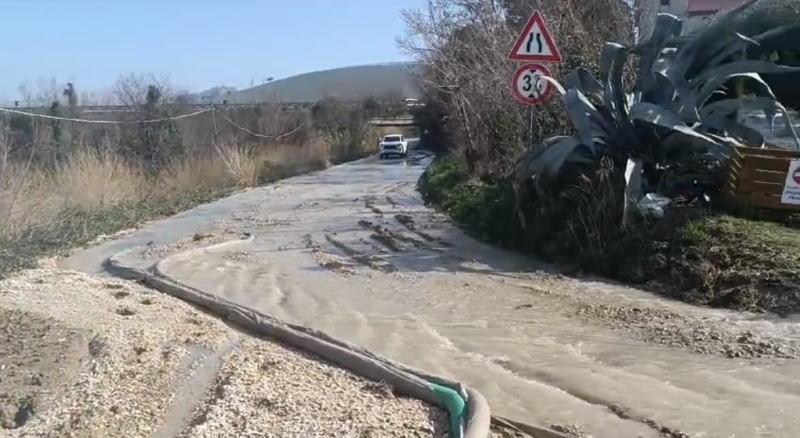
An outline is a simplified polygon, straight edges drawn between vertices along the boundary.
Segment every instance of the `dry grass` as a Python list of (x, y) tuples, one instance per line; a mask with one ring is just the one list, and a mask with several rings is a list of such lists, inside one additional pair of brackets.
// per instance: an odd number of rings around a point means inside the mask
[(281, 143), (267, 146), (232, 143), (216, 145), (213, 151), (184, 156), (168, 164), (155, 176), (149, 175), (141, 168), (128, 163), (112, 150), (101, 151), (87, 146), (75, 148), (60, 165), (46, 169), (26, 163), (0, 163), (0, 241), (13, 241), (23, 238), (33, 230), (51, 228), (67, 211), (97, 212), (123, 204), (132, 205), (151, 197), (177, 197), (187, 194), (230, 188), (247, 188), (269, 181), (310, 170), (323, 168), (331, 163), (370, 153), (377, 146), (378, 132), (370, 132), (359, 146), (347, 148), (328, 138), (316, 137), (303, 144)]
[(24, 116), (5, 117), (0, 120), (0, 277), (36, 265), (36, 260), (88, 244), (100, 236), (135, 227), (154, 218), (173, 215), (228, 194), (237, 189), (247, 188), (365, 156), (376, 151), (381, 130), (368, 124), (369, 116), (362, 107), (339, 105), (334, 102), (322, 105), (315, 114), (305, 110), (287, 111), (269, 106), (227, 111), (220, 110), (165, 123), (142, 125), (135, 121), (182, 114), (185, 109), (163, 105), (155, 116), (145, 111), (106, 115), (102, 118), (126, 123), (122, 124), (60, 123)]

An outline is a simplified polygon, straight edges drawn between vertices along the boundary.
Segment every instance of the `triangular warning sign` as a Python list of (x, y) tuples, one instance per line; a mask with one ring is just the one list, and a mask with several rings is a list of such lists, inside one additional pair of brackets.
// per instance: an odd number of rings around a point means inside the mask
[(562, 62), (562, 57), (550, 33), (540, 12), (537, 9), (532, 15), (518, 37), (508, 57), (509, 61), (519, 61), (542, 62), (558, 63)]

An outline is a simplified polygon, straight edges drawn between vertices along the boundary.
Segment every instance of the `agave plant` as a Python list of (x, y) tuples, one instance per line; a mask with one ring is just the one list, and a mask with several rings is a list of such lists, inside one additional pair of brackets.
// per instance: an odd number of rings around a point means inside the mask
[[(599, 78), (583, 68), (577, 68), (564, 78), (563, 85), (552, 78), (544, 78), (560, 92), (576, 131), (574, 135), (552, 137), (528, 150), (518, 161), (516, 178), (518, 186), (534, 177), (545, 183), (554, 179), (566, 163), (591, 163), (605, 156), (627, 159), (629, 166), (628, 193), (641, 193), (644, 183), (654, 178), (641, 178), (641, 168), (658, 169), (657, 186), (646, 189), (669, 196), (688, 187), (697, 187), (703, 192), (718, 183), (722, 167), (738, 145), (765, 147), (764, 134), (737, 121), (738, 111), (763, 111), (774, 127), (775, 115), (782, 114), (786, 129), (794, 139), (794, 147), (800, 151), (800, 145), (789, 115), (760, 75), (800, 71), (798, 67), (787, 67), (764, 61), (737, 59), (748, 47), (777, 34), (795, 30), (797, 25), (783, 26), (754, 37), (747, 37), (730, 30), (735, 18), (758, 0), (751, 0), (714, 21), (711, 25), (695, 33), (681, 36), (682, 22), (675, 15), (659, 14), (651, 38), (633, 47), (610, 42), (605, 44), (600, 57)], [(756, 85), (754, 95), (737, 97), (727, 94), (723, 84), (736, 77), (748, 77)], [(624, 92), (623, 69), (630, 56), (638, 57), (639, 65), (632, 93)]]

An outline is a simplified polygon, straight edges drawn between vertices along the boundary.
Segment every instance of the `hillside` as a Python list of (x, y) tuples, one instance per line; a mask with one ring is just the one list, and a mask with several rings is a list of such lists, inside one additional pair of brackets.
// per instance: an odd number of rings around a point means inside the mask
[(414, 72), (417, 66), (413, 64), (401, 63), (388, 64), (355, 66), (307, 73), (278, 80), (251, 88), (234, 91), (225, 87), (218, 87), (198, 93), (213, 103), (221, 103), (224, 99), (231, 103), (272, 102), (315, 102), (327, 97), (348, 101), (360, 100), (370, 96), (380, 96), (395, 92), (403, 97), (420, 97), (416, 86)]

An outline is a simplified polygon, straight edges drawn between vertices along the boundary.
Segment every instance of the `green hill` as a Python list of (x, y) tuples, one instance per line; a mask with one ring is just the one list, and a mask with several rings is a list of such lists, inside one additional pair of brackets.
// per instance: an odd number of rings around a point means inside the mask
[(234, 91), (221, 86), (198, 94), (212, 103), (221, 103), (224, 99), (231, 103), (276, 102), (315, 102), (328, 97), (346, 101), (356, 101), (372, 96), (378, 97), (393, 94), (405, 98), (418, 98), (420, 94), (416, 85), (415, 70), (419, 67), (415, 64), (401, 63), (355, 66), (307, 73), (277, 80), (251, 88)]

